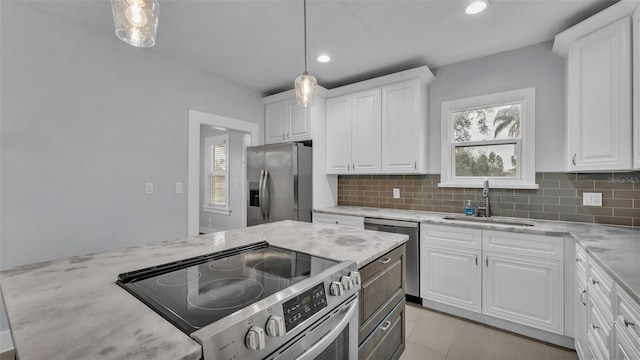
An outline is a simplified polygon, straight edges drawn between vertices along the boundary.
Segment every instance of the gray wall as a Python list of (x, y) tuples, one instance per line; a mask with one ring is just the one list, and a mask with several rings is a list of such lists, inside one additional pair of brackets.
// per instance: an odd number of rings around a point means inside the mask
[[(202, 209), (205, 201), (204, 196), (204, 180), (200, 180), (200, 212), (199, 221), (200, 227), (207, 227), (217, 230), (225, 230), (242, 227), (245, 214), (242, 210), (242, 206), (244, 175), (244, 165), (243, 161), (244, 143), (244, 133), (230, 131), (228, 132), (217, 130), (205, 125), (201, 125), (200, 154), (201, 161), (205, 158), (204, 149), (204, 139), (209, 136), (220, 135), (229, 133), (229, 206), (232, 212), (228, 215), (223, 215), (206, 212)], [(200, 165), (200, 178), (204, 179), (204, 166)]]
[[(128, 46), (113, 36), (98, 35), (26, 7), (18, 2), (0, 1), (1, 24), (0, 171), (2, 178), (0, 188), (0, 269), (44, 260), (184, 237), (186, 233), (187, 193), (187, 112), (189, 108), (247, 121), (263, 124), (263, 108), (261, 94), (161, 57), (148, 50)], [(145, 182), (155, 182), (155, 195), (145, 195)], [(175, 182), (184, 182), (184, 194), (174, 194)], [(0, 331), (8, 329), (2, 309)]]
[(440, 174), (440, 155), (441, 102), (456, 99), (530, 87), (536, 87), (536, 171), (563, 171), (563, 164), (561, 156), (564, 152), (564, 116), (565, 112), (564, 67), (563, 59), (551, 52), (552, 41), (445, 66), (434, 70), (435, 78), (429, 88), (429, 174)]

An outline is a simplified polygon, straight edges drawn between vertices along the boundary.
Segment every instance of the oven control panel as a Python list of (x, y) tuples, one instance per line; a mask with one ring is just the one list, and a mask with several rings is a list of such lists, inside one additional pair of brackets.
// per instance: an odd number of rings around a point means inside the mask
[(283, 304), (283, 309), (286, 331), (288, 332), (327, 306), (327, 301), (325, 291), (324, 283), (321, 283), (313, 288), (301, 294), (294, 297)]

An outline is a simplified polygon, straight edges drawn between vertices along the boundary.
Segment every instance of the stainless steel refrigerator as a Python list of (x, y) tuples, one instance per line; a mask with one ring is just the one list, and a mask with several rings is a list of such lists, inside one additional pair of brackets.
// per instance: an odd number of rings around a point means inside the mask
[(287, 143), (247, 147), (247, 175), (248, 191), (247, 222), (248, 226), (283, 220), (294, 220), (311, 222), (312, 200), (312, 148), (299, 143)]

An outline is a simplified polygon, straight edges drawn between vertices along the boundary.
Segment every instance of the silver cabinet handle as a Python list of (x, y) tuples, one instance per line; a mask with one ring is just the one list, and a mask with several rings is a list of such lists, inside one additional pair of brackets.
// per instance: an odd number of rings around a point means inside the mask
[(347, 167), (348, 167), (348, 171), (352, 170), (350, 168), (350, 164), (348, 164)]
[(574, 153), (572, 158), (572, 162), (575, 167), (576, 164), (576, 153)]
[(590, 326), (595, 330), (599, 329), (600, 327), (593, 324)]
[(635, 323), (629, 321), (625, 319), (624, 318), (624, 323), (625, 327), (634, 326), (635, 326)]
[(578, 259), (577, 257), (576, 262), (580, 262), (583, 260), (579, 258)]
[(475, 263), (477, 267), (478, 264), (478, 255), (476, 255), (475, 258)]
[(596, 279), (591, 279), (593, 285), (597, 285), (601, 282), (596, 280), (594, 280)]
[(414, 164), (414, 169), (417, 169), (417, 161), (415, 161)]
[(387, 257), (381, 260), (379, 260), (380, 263), (385, 264), (389, 263), (391, 260), (391, 258), (389, 257)]
[(584, 300), (584, 295), (585, 295), (587, 290), (586, 289), (582, 291), (580, 297), (581, 303), (585, 306), (587, 305), (585, 301)]
[(391, 323), (391, 321), (385, 321), (381, 327), (380, 326), (380, 330), (385, 331), (390, 327)]
[(486, 256), (486, 260), (485, 260), (487, 268), (489, 265), (488, 260), (488, 256)]

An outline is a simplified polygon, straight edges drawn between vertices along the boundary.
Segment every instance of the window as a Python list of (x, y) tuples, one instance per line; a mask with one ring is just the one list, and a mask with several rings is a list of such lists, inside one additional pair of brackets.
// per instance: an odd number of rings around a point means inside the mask
[(223, 214), (229, 215), (230, 211), (228, 207), (229, 191), (229, 173), (228, 162), (229, 156), (228, 152), (229, 134), (214, 136), (205, 138), (205, 162), (204, 166), (205, 200), (204, 211)]
[(535, 181), (535, 88), (523, 89), (475, 97), (442, 102), (442, 136), (441, 187), (481, 187), (485, 177), (490, 179), (490, 186), (500, 188), (538, 188)]

